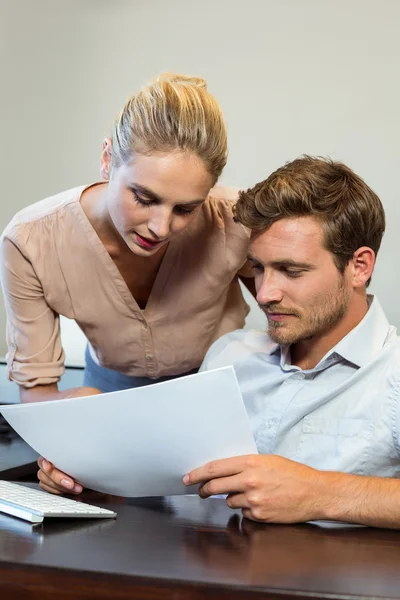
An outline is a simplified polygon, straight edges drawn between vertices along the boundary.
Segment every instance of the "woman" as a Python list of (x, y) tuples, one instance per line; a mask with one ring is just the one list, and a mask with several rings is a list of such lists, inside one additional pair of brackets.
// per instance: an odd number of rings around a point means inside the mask
[[(7, 356), (8, 374), (20, 387), (21, 401), (25, 402), (85, 396), (152, 383), (196, 371), (211, 343), (227, 332), (243, 326), (248, 309), (240, 290), (238, 276), (245, 278), (252, 288), (251, 269), (245, 264), (249, 232), (232, 220), (232, 200), (213, 189), (226, 163), (227, 151), (226, 130), (221, 110), (202, 79), (167, 74), (162, 76), (128, 100), (115, 122), (111, 139), (104, 140), (101, 159), (102, 182), (69, 190), (28, 207), (14, 217), (2, 236), (2, 282), (8, 319), (7, 328), (9, 350)], [(57, 385), (65, 366), (60, 336), (59, 314), (76, 320), (88, 339), (84, 386), (60, 392)], [(47, 475), (42, 487), (53, 491), (61, 491)]]

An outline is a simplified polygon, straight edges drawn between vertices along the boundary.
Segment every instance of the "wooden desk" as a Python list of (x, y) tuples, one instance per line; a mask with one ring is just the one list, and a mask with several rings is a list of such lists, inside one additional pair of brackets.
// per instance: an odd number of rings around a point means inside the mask
[(240, 518), (239, 514), (229, 510), (222, 499), (203, 501), (196, 497), (174, 497), (167, 499), (145, 499), (127, 500), (87, 493), (86, 500), (113, 508), (118, 514), (116, 521), (48, 521), (37, 527), (5, 516), (0, 516), (0, 597), (5, 600), (18, 598), (47, 600), (55, 598), (108, 599), (144, 598), (148, 600), (173, 600), (272, 598), (388, 598), (400, 598), (400, 532), (362, 528), (342, 529), (324, 529), (314, 525), (278, 526), (256, 524)]

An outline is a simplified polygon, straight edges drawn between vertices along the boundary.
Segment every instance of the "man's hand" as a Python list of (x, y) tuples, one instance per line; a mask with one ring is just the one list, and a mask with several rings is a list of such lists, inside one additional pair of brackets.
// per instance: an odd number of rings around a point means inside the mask
[(328, 518), (324, 513), (322, 496), (325, 473), (276, 455), (246, 455), (211, 462), (185, 476), (183, 481), (187, 485), (200, 484), (199, 495), (203, 498), (219, 494), (229, 494), (226, 501), (229, 508), (242, 509), (243, 516), (254, 521), (277, 523), (293, 523)]

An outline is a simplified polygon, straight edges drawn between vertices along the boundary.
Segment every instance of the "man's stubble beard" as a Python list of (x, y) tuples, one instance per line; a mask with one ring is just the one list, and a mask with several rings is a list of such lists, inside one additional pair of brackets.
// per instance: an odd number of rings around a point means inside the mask
[[(321, 334), (326, 333), (332, 329), (342, 320), (346, 313), (350, 302), (350, 299), (346, 291), (344, 276), (341, 275), (338, 286), (338, 289), (334, 292), (330, 292), (315, 298), (309, 309), (309, 316), (305, 322), (305, 317), (298, 311), (291, 311), (294, 316), (289, 319), (297, 319), (296, 324), (301, 326), (287, 327), (285, 323), (270, 321), (268, 323), (268, 333), (272, 341), (281, 345), (289, 345), (310, 339)], [(279, 305), (271, 303), (267, 305), (270, 311), (274, 311), (279, 313)]]

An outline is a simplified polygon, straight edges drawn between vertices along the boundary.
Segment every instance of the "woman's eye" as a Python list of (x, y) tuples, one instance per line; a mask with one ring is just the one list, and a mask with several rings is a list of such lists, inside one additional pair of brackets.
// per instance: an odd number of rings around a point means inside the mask
[(194, 207), (192, 208), (188, 208), (177, 206), (176, 206), (174, 210), (176, 214), (183, 215), (189, 215), (193, 213), (195, 209)]
[[(146, 199), (138, 195), (136, 191), (132, 189), (132, 192), (134, 199), (139, 205), (144, 206), (150, 206), (154, 204), (154, 201), (150, 199)], [(188, 208), (190, 207), (179, 206), (175, 206), (174, 211), (176, 214), (186, 216), (184, 215), (189, 215), (193, 213), (195, 211), (196, 207)]]
[(139, 197), (137, 193), (133, 191), (134, 200), (139, 204), (143, 206), (148, 206), (152, 204), (152, 202), (151, 200), (147, 200), (143, 198)]

